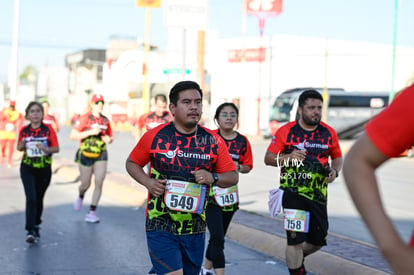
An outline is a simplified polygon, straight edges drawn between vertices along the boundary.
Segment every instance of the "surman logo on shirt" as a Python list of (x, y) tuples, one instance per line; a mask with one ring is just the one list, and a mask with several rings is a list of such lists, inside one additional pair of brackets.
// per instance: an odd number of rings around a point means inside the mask
[(179, 148), (174, 149), (176, 150), (171, 150), (165, 153), (160, 153), (162, 154), (168, 158), (171, 159), (175, 158), (177, 156), (181, 158), (185, 158), (202, 159), (210, 159), (211, 157), (211, 156), (207, 154), (203, 154), (186, 152), (179, 150)]
[(311, 143), (306, 141), (306, 138), (303, 142), (296, 144), (298, 145), (293, 145), (299, 150), (306, 150), (306, 148), (314, 148), (327, 149), (329, 148), (327, 144)]
[(306, 152), (305, 146), (306, 140), (306, 138), (303, 142), (296, 145), (294, 145), (297, 149), (302, 151), (305, 150)]
[(174, 151), (170, 150), (168, 152), (164, 153), (159, 153), (163, 155), (164, 155), (168, 158), (171, 159), (175, 158), (176, 154), (177, 156), (177, 150), (178, 152), (179, 148), (176, 148)]

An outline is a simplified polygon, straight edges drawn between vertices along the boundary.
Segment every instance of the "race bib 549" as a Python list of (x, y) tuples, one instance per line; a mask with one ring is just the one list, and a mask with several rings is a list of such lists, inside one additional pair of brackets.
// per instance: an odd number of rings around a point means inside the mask
[(168, 180), (166, 184), (166, 190), (164, 198), (164, 201), (167, 207), (173, 210), (184, 212), (198, 213), (198, 214), (202, 213), (204, 209), (204, 205), (206, 190), (206, 186), (195, 183), (175, 180)]

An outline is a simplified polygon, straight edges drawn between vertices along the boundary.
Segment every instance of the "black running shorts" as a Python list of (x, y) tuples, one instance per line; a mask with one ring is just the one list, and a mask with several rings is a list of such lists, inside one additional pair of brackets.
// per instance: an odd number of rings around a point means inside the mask
[(329, 224), (328, 223), (327, 210), (327, 206), (315, 202), (297, 194), (297, 193), (288, 190), (284, 190), (284, 193), (282, 203), (283, 208), (304, 210), (310, 212), (310, 217), (309, 230), (307, 233), (291, 231), (286, 231), (287, 235), (287, 241), (288, 245), (294, 245), (299, 244), (305, 242), (318, 246), (325, 246)]

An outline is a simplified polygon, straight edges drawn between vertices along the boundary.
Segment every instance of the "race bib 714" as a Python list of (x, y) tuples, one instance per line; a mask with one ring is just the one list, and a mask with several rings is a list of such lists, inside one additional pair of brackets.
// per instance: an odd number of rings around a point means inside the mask
[(40, 157), (45, 155), (44, 151), (37, 147), (37, 144), (41, 142), (35, 141), (29, 141), (31, 142), (27, 142), (25, 146), (26, 146), (26, 151), (27, 155), (29, 158), (36, 157)]

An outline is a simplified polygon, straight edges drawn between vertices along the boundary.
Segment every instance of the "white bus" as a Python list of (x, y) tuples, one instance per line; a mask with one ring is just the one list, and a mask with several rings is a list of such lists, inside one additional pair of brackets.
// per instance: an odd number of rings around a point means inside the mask
[[(335, 129), (340, 139), (345, 139), (352, 138), (362, 131), (366, 122), (385, 108), (388, 104), (389, 92), (352, 92), (339, 88), (328, 88), (327, 111), (327, 118), (325, 122)], [(277, 129), (287, 122), (296, 120), (297, 116), (298, 100), (301, 93), (306, 90), (313, 89), (318, 91), (322, 94), (324, 88), (314, 88), (308, 87), (306, 88), (296, 88), (285, 91), (277, 97), (271, 109), (270, 114), (269, 124), (271, 135), (274, 135)]]

